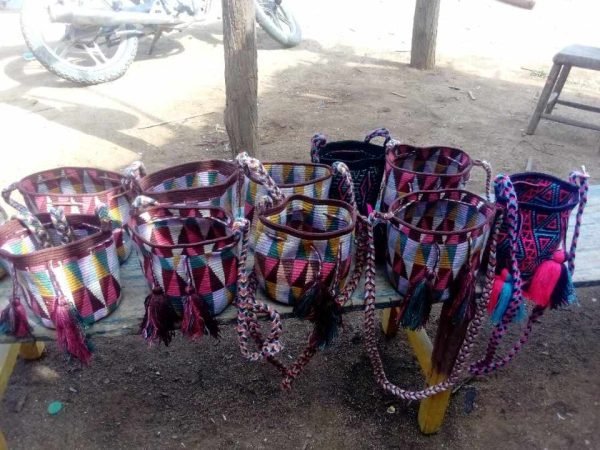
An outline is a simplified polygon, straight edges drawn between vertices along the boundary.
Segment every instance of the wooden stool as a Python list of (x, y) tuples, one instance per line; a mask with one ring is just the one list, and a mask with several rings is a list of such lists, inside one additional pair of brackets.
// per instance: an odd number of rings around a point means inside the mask
[(572, 67), (578, 67), (591, 70), (600, 70), (600, 48), (577, 45), (572, 45), (565, 48), (553, 57), (553, 65), (546, 82), (533, 115), (527, 128), (526, 134), (533, 135), (541, 118), (579, 127), (600, 131), (600, 125), (588, 123), (551, 113), (557, 104), (593, 112), (600, 113), (600, 108), (575, 102), (559, 100), (559, 97)]

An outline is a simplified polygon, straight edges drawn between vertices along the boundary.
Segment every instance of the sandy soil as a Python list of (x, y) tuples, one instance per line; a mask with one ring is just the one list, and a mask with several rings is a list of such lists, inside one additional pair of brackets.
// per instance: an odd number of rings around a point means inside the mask
[[(138, 336), (95, 340), (97, 352), (93, 367), (83, 370), (65, 361), (53, 345), (43, 360), (31, 363), (19, 362), (0, 408), (0, 425), (12, 448), (327, 448), (441, 447), (458, 448), (598, 448), (599, 388), (598, 289), (579, 289), (581, 308), (547, 315), (522, 355), (508, 368), (490, 379), (473, 381), (454, 396), (444, 428), (437, 436), (423, 437), (416, 428), (417, 404), (406, 405), (383, 395), (374, 383), (362, 344), (360, 314), (349, 314), (346, 331), (334, 348), (317, 357), (290, 395), (280, 392), (272, 368), (242, 362), (230, 329), (218, 345), (207, 341), (193, 345), (178, 339), (170, 348), (147, 349)], [(261, 158), (308, 160), (308, 140), (315, 131), (325, 132), (333, 139), (360, 139), (369, 129), (386, 125), (397, 138), (418, 145), (441, 144), (465, 148), (473, 157), (490, 160), (496, 172), (522, 170), (531, 156), (534, 168), (563, 176), (584, 163), (596, 181), (599, 171), (599, 133), (542, 121), (535, 136), (522, 135), (541, 90), (553, 53), (572, 42), (597, 44), (597, 20), (600, 6), (592, 0), (539, 0), (534, 11), (524, 11), (489, 0), (444, 0), (440, 16), (438, 67), (427, 73), (408, 68), (414, 2), (372, 1), (368, 8), (340, 1), (292, 1), (306, 38), (298, 48), (282, 51), (259, 29), (260, 125)], [(0, 160), (0, 184), (4, 185), (42, 168), (69, 164), (90, 165), (115, 169), (141, 157), (151, 171), (184, 161), (231, 156), (223, 123), (224, 90), (221, 24), (216, 10), (212, 22), (161, 40), (154, 56), (146, 56), (147, 42), (124, 78), (105, 85), (83, 88), (66, 83), (21, 56), (26, 50), (19, 29), (17, 13), (0, 11), (0, 121), (4, 124)], [(404, 341), (400, 338), (384, 343), (386, 363), (394, 380), (416, 389), (423, 381)], [(600, 103), (598, 72), (573, 71), (563, 95), (580, 102)], [(303, 343), (309, 326), (287, 320), (286, 346), (292, 356)], [(54, 418), (46, 413), (47, 403), (61, 399), (66, 409)], [(470, 390), (477, 393), (473, 412), (466, 413), (465, 394)], [(481, 190), (483, 174), (473, 173), (473, 189)], [(596, 122), (593, 114), (564, 112)], [(393, 415), (386, 412), (391, 404), (397, 409)], [(148, 127), (167, 120), (167, 125)]]

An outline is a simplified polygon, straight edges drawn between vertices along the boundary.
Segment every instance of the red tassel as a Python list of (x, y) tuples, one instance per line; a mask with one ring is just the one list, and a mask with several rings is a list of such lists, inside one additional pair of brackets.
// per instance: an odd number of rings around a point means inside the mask
[(494, 280), (487, 307), (489, 315), (492, 315), (495, 309), (503, 287), (508, 278), (510, 274), (508, 269), (503, 269), (500, 275), (496, 275)]
[(53, 312), (53, 321), (56, 328), (58, 346), (85, 364), (89, 364), (92, 354), (86, 342), (86, 337), (77, 310), (63, 297), (59, 297)]
[(193, 339), (201, 338), (205, 334), (209, 334), (215, 338), (219, 338), (219, 330), (217, 321), (211, 315), (208, 306), (196, 292), (189, 286), (186, 290), (186, 296), (184, 299), (184, 305), (183, 318), (181, 326), (181, 330), (183, 335)]
[(26, 310), (18, 297), (13, 297), (10, 301), (9, 305), (0, 313), (0, 331), (12, 336), (19, 338), (30, 337), (32, 334), (32, 329), (28, 322)]
[(550, 306), (552, 297), (554, 292), (558, 286), (566, 256), (564, 250), (558, 250), (553, 255), (553, 259), (542, 262), (536, 270), (524, 295), (538, 306), (544, 308)]
[(146, 297), (145, 302), (145, 314), (140, 328), (144, 339), (150, 343), (157, 341), (162, 341), (167, 347), (172, 340), (174, 327), (177, 320), (177, 316), (169, 300), (164, 293), (163, 289), (156, 285), (152, 290), (151, 294)]

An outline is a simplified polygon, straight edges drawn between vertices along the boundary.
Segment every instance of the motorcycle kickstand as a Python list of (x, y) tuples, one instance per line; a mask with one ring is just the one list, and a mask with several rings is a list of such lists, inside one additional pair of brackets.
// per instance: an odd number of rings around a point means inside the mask
[(156, 44), (162, 35), (163, 31), (164, 30), (158, 30), (154, 35), (153, 39), (148, 52), (148, 55), (152, 55)]

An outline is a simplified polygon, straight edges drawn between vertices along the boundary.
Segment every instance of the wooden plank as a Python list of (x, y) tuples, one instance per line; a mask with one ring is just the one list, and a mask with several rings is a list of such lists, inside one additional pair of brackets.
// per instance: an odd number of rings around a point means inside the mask
[[(600, 125), (598, 125), (574, 119), (560, 115), (554, 114), (547, 114), (543, 113), (545, 114), (541, 114), (541, 118), (552, 121), (565, 124), (587, 129), (595, 130), (596, 131), (600, 131)], [(532, 132), (527, 134), (533, 134)]]
[(17, 359), (18, 353), (19, 355), (20, 344), (11, 343), (11, 344), (0, 345), (0, 398), (2, 397), (6, 389), (11, 375)]
[[(114, 336), (137, 333), (143, 314), (143, 303), (148, 291), (148, 287), (142, 275), (136, 255), (134, 254), (121, 269), (121, 280), (123, 288), (123, 296), (121, 306), (113, 313), (88, 329), (89, 335), (99, 335)], [(600, 241), (596, 238), (600, 233), (600, 184), (590, 187), (588, 204), (584, 215), (577, 253), (574, 281), (576, 286), (600, 285), (600, 267), (597, 263), (597, 256), (600, 249)], [(377, 270), (377, 296), (376, 307), (380, 309), (399, 306), (402, 300), (387, 280), (384, 267), (380, 266)], [(54, 332), (40, 325), (31, 313), (30, 320), (34, 328), (34, 334), (39, 341), (47, 341), (54, 340)], [(345, 309), (347, 311), (362, 311), (364, 290), (362, 282)], [(6, 306), (10, 293), (11, 283), (8, 277), (0, 282), (0, 309)], [(291, 307), (266, 300), (260, 291), (257, 298), (265, 301), (278, 310), (284, 318), (293, 316)], [(229, 307), (218, 317), (221, 324), (235, 321), (237, 312), (235, 308)], [(0, 335), (0, 343), (14, 342), (14, 338)], [(569, 243), (576, 212), (574, 211), (570, 222)], [(252, 267), (252, 260), (247, 266)]]

